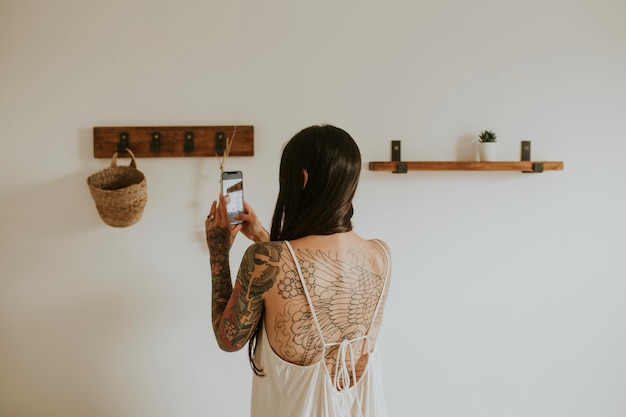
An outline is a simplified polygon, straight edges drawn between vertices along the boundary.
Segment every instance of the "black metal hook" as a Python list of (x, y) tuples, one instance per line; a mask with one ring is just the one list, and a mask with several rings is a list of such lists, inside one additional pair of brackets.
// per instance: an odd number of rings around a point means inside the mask
[(152, 135), (152, 139), (150, 145), (150, 151), (153, 153), (160, 153), (161, 149), (161, 136), (159, 132), (153, 132)]
[(128, 147), (129, 147), (129, 134), (126, 132), (121, 132), (120, 135), (119, 140), (117, 144), (117, 152), (120, 153), (124, 153), (126, 152)]
[(185, 132), (185, 137), (183, 145), (183, 149), (185, 153), (192, 153), (194, 150), (194, 138), (193, 131), (189, 131)]

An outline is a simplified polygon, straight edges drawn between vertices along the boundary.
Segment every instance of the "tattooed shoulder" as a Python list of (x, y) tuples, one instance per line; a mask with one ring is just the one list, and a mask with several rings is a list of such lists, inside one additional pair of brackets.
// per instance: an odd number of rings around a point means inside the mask
[(274, 242), (265, 242), (252, 245), (245, 251), (240, 270), (240, 279), (244, 288), (248, 291), (251, 284), (254, 288), (255, 292), (259, 291), (263, 293), (272, 287), (280, 270), (280, 262), (282, 249), (281, 245)]

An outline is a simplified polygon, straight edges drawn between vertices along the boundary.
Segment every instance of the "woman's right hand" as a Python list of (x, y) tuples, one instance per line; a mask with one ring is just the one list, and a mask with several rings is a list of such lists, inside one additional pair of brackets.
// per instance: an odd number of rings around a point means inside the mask
[(242, 233), (248, 238), (256, 243), (268, 242), (270, 239), (269, 233), (264, 228), (251, 206), (244, 200), (244, 207), (245, 213), (234, 217), (235, 219), (244, 221), (242, 222), (240, 232)]

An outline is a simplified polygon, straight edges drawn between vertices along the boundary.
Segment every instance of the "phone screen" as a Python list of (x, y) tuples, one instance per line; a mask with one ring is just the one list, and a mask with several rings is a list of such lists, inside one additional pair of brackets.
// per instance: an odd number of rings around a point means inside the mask
[(224, 172), (222, 176), (222, 194), (224, 195), (227, 205), (226, 207), (230, 223), (233, 224), (237, 224), (242, 222), (241, 220), (237, 220), (232, 217), (244, 213), (243, 198), (243, 179), (241, 171), (231, 171), (229, 172)]

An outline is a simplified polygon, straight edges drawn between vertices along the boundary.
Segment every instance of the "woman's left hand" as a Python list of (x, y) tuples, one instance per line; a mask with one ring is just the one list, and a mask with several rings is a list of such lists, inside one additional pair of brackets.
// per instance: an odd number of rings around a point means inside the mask
[(211, 256), (222, 255), (227, 254), (237, 234), (241, 230), (242, 224), (231, 225), (228, 216), (226, 209), (226, 202), (224, 196), (220, 194), (219, 202), (213, 201), (210, 212), (205, 222), (205, 229), (207, 242)]

